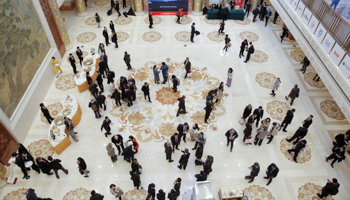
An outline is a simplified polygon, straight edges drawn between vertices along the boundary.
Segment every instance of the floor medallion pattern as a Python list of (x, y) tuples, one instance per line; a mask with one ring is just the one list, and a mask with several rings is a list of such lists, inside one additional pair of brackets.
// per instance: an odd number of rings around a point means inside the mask
[(63, 200), (86, 200), (90, 199), (91, 194), (89, 193), (92, 193), (88, 190), (84, 188), (79, 188), (77, 189), (69, 191), (71, 192), (66, 193), (66, 194), (63, 198)]
[(322, 112), (330, 118), (337, 120), (345, 120), (345, 117), (343, 113), (337, 104), (334, 100), (325, 100), (320, 103), (320, 108)]
[(284, 121), (283, 120), (288, 110), (292, 108), (286, 103), (278, 100), (274, 100), (274, 101), (269, 102), (266, 107), (266, 111), (269, 113), (272, 118), (280, 121)]
[[(171, 61), (166, 63), (169, 67), (169, 73), (175, 75), (180, 78), (181, 82), (177, 92), (175, 93), (166, 86), (159, 85), (155, 85), (154, 80), (153, 73), (150, 73), (154, 65), (161, 66), (161, 62), (149, 61), (142, 67), (130, 72), (127, 77), (133, 77), (140, 85), (136, 86), (140, 89), (144, 82), (148, 82), (151, 86), (155, 86), (155, 96), (151, 104), (144, 100), (141, 90), (137, 95), (139, 103), (131, 107), (120, 107), (114, 106), (111, 111), (111, 115), (117, 118), (121, 126), (121, 130), (129, 131), (136, 136), (139, 141), (144, 142), (154, 141), (158, 142), (166, 140), (175, 132), (178, 124), (185, 121), (191, 124), (198, 123), (203, 131), (216, 129), (216, 126), (211, 126), (218, 121), (218, 117), (224, 115), (226, 112), (224, 105), (228, 94), (224, 94), (222, 100), (214, 108), (209, 119), (210, 124), (204, 124), (204, 113), (205, 98), (210, 90), (217, 88), (220, 83), (219, 79), (211, 76), (207, 68), (201, 68), (196, 66), (192, 66), (192, 77), (187, 79), (182, 79), (184, 75), (184, 67), (182, 62)], [(178, 98), (183, 95), (186, 95), (186, 110), (188, 113), (177, 118), (176, 114), (178, 107)]]
[[(96, 26), (99, 24), (96, 22), (95, 15), (94, 17), (90, 17), (85, 20), (84, 23), (87, 25), (92, 26)], [(104, 18), (100, 17), (100, 22), (103, 22), (103, 19)]]
[(75, 78), (74, 80), (75, 75), (73, 74), (68, 74), (61, 76), (55, 81), (55, 85), (58, 90), (65, 91), (72, 89), (76, 87)]
[(150, 32), (146, 32), (142, 35), (142, 39), (147, 42), (156, 42), (160, 40), (161, 40), (162, 36), (159, 32), (153, 31), (148, 31)]
[(175, 35), (176, 40), (182, 42), (189, 42), (190, 40), (190, 34), (192, 34), (188, 31), (179, 31), (181, 32), (177, 32)]
[[(162, 18), (158, 16), (152, 16), (153, 20), (153, 25), (160, 24), (162, 22)], [(145, 23), (148, 24), (149, 24), (149, 17), (146, 17), (144, 20)]]
[(218, 32), (216, 31), (212, 31), (208, 33), (207, 37), (212, 41), (217, 42), (221, 42), (225, 41), (225, 34), (218, 34)]
[[(291, 149), (294, 146), (292, 142), (290, 144), (286, 139), (292, 138), (291, 137), (290, 135), (289, 137), (282, 139), (280, 143), (280, 149), (282, 153), (287, 159), (293, 162), (294, 162), (293, 159), (294, 154), (293, 151), (290, 155), (287, 150)], [(311, 149), (309, 145), (307, 143), (305, 149), (300, 152), (297, 158), (298, 163), (301, 164), (302, 164), (310, 160), (311, 158)]]
[(294, 60), (297, 62), (302, 62), (304, 57), (305, 57), (305, 55), (303, 51), (298, 49), (299, 50), (294, 50), (290, 52), (290, 55), (293, 59)]
[[(207, 14), (204, 19), (204, 21), (208, 24), (215, 25), (219, 25), (220, 24), (222, 20), (208, 20), (207, 18)], [(219, 27), (218, 28), (219, 30)]]
[(97, 38), (97, 35), (95, 33), (91, 32), (85, 32), (80, 34), (79, 34), (76, 38), (78, 42), (82, 43), (86, 43), (91, 42)]
[(269, 89), (272, 89), (274, 83), (277, 79), (277, 78), (274, 74), (266, 72), (261, 72), (263, 73), (258, 73), (256, 76), (255, 80), (261, 87)]
[(94, 3), (95, 5), (100, 6), (104, 6), (110, 4), (110, 0), (95, 0)]
[(31, 153), (34, 157), (39, 157), (48, 158), (48, 156), (52, 156), (54, 153), (54, 149), (53, 147), (48, 140), (44, 139), (41, 140), (37, 141), (36, 141), (27, 146), (29, 147), (28, 148)]
[[(118, 44), (125, 41), (128, 39), (129, 39), (129, 34), (123, 31), (118, 31), (117, 33), (116, 31), (118, 42), (117, 40)], [(111, 33), (109, 37), (110, 41), (112, 41), (112, 35)]]
[(28, 188), (21, 188), (19, 189), (18, 189), (7, 194), (4, 198), (4, 200), (22, 200), (26, 199), (26, 195), (22, 194), (22, 191)]
[(123, 195), (123, 200), (142, 200), (146, 199), (147, 195), (147, 191), (142, 189), (143, 190), (139, 190), (135, 189), (133, 190), (131, 190), (125, 193), (124, 197)]
[(251, 185), (243, 190), (244, 193), (246, 193), (249, 199), (250, 200), (275, 200), (275, 197), (273, 197), (270, 191), (264, 187), (263, 187), (256, 185)]
[[(180, 21), (181, 25), (187, 25), (191, 23), (192, 22), (192, 18), (187, 15), (186, 15), (182, 17), (181, 16)], [(175, 24), (177, 20), (177, 17), (175, 17), (174, 20)]]
[(249, 25), (251, 22), (252, 21), (248, 18), (246, 17), (245, 16), (243, 21), (239, 20), (232, 20), (236, 23), (242, 25)]
[[(73, 52), (72, 54), (74, 57), (76, 61), (76, 65), (80, 65), (80, 62), (78, 56), (77, 57), (76, 52)], [(83, 59), (84, 58), (89, 54), (87, 51), (82, 51), (83, 55)], [(70, 63), (69, 59), (69, 55), (67, 58), (67, 62)]]
[(268, 55), (262, 51), (260, 50), (254, 50), (256, 51), (252, 54), (251, 55), (250, 61), (260, 63), (267, 62), (268, 60)]
[[(308, 199), (313, 200), (321, 200), (317, 195), (317, 194), (322, 188), (322, 187), (313, 183), (306, 183), (306, 184), (300, 187), (298, 191), (298, 199), (300, 200), (304, 200)], [(328, 200), (332, 200), (334, 199), (330, 196), (324, 199)]]
[(131, 17), (126, 17), (122, 15), (122, 16), (119, 17), (114, 20), (114, 22), (118, 25), (125, 25), (129, 24), (133, 21)]
[(309, 85), (313, 87), (320, 88), (320, 89), (325, 88), (325, 86), (321, 79), (317, 82), (318, 81), (314, 81), (318, 79), (313, 80), (313, 79), (317, 73), (313, 72), (308, 72), (304, 74), (304, 81)]
[[(59, 102), (57, 102), (53, 104), (46, 105), (46, 107), (49, 111), (52, 118), (56, 118), (61, 112), (63, 108), (63, 105)], [(49, 124), (47, 120), (44, 116), (42, 112), (41, 111), (40, 116), (41, 121), (47, 124)]]
[(255, 42), (259, 40), (259, 36), (256, 33), (248, 31), (243, 31), (245, 32), (241, 32), (239, 35), (239, 37), (243, 40), (247, 39), (248, 42)]

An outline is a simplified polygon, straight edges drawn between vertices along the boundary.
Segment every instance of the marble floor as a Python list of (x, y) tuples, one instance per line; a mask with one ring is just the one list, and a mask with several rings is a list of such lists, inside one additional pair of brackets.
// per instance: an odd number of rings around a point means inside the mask
[[(214, 198), (218, 199), (219, 186), (238, 184), (242, 187), (251, 199), (283, 199), (287, 200), (318, 199), (315, 194), (325, 184), (327, 179), (337, 178), (340, 183), (339, 193), (333, 199), (341, 200), (350, 199), (350, 192), (346, 188), (350, 184), (349, 173), (349, 159), (335, 165), (334, 169), (323, 159), (330, 153), (334, 134), (343, 133), (350, 127), (348, 122), (321, 81), (316, 83), (312, 79), (315, 73), (311, 65), (303, 76), (300, 72), (300, 62), (304, 55), (297, 43), (290, 41), (280, 43), (279, 36), (281, 32), (282, 19), (276, 25), (269, 23), (266, 28), (263, 22), (252, 23), (251, 15), (243, 21), (226, 21), (225, 32), (231, 39), (232, 46), (225, 54), (222, 50), (224, 44), (223, 37), (215, 34), (219, 27), (218, 22), (205, 20), (203, 16), (189, 15), (182, 25), (175, 24), (174, 16), (155, 16), (154, 29), (150, 30), (147, 24), (146, 15), (126, 18), (117, 18), (116, 12), (109, 16), (105, 15), (109, 6), (102, 4), (109, 1), (96, 0), (100, 4), (89, 3), (87, 17), (77, 17), (74, 11), (62, 11), (73, 48), (67, 50), (62, 62), (63, 75), (58, 79), (54, 79), (43, 102), (55, 113), (63, 108), (57, 103), (64, 99), (67, 94), (75, 96), (80, 104), (83, 114), (80, 122), (75, 129), (78, 133), (79, 142), (73, 143), (59, 155), (55, 154), (47, 141), (49, 126), (38, 111), (24, 144), (38, 155), (51, 155), (62, 160), (63, 166), (69, 170), (69, 176), (60, 172), (60, 179), (30, 171), (31, 179), (22, 180), (23, 173), (14, 165), (14, 177), (20, 178), (15, 185), (8, 185), (0, 191), (0, 198), (9, 199), (23, 199), (17, 191), (22, 188), (34, 188), (40, 197), (50, 197), (54, 199), (88, 199), (90, 190), (95, 190), (104, 195), (106, 199), (116, 199), (109, 194), (109, 185), (113, 183), (121, 187), (125, 193), (124, 199), (145, 199), (146, 191), (135, 191), (129, 173), (131, 165), (119, 157), (117, 163), (112, 163), (105, 148), (110, 139), (105, 137), (100, 129), (103, 119), (95, 119), (93, 112), (87, 107), (91, 97), (88, 90), (80, 94), (75, 84), (71, 66), (67, 61), (68, 54), (75, 51), (75, 46), (81, 46), (83, 51), (89, 53), (92, 47), (97, 48), (98, 43), (103, 42), (102, 29), (97, 27), (92, 18), (96, 12), (103, 18), (102, 26), (108, 26), (109, 20), (114, 20), (119, 39), (119, 48), (114, 48), (112, 44), (105, 49), (109, 58), (109, 66), (116, 74), (118, 83), (120, 76), (132, 76), (136, 79), (138, 88), (137, 99), (133, 107), (116, 107), (108, 97), (107, 111), (102, 112), (103, 116), (109, 116), (113, 123), (112, 134), (122, 134), (124, 138), (135, 135), (141, 146), (136, 156), (142, 166), (141, 185), (145, 188), (151, 183), (155, 183), (157, 192), (160, 188), (167, 192), (172, 189), (174, 180), (178, 177), (183, 178), (180, 199), (188, 199), (188, 195), (195, 182), (194, 176), (203, 168), (194, 165), (194, 151), (191, 151), (191, 157), (186, 171), (179, 170), (176, 166), (181, 154), (178, 150), (173, 155), (174, 163), (166, 162), (163, 144), (175, 130), (179, 123), (198, 123), (208, 139), (203, 153), (214, 157), (213, 171), (207, 179), (211, 181)], [(296, 109), (295, 117), (287, 132), (280, 132), (268, 146), (266, 138), (261, 146), (246, 146), (242, 141), (244, 127), (238, 123), (246, 104), (252, 104), (254, 109), (262, 105), (265, 111), (264, 117), (271, 117), (273, 122), (281, 122), (287, 110), (291, 108), (284, 98), (296, 83), (302, 91), (292, 107)], [(193, 75), (191, 79), (182, 80), (177, 93), (168, 92), (166, 86), (153, 84), (153, 74), (150, 69), (155, 63), (166, 62), (170, 67), (170, 73), (182, 77), (184, 73), (183, 61), (187, 56), (192, 63)], [(300, 163), (294, 163), (285, 151), (290, 146), (284, 142), (311, 113), (315, 117), (307, 135), (308, 146), (305, 152), (301, 153)], [(231, 67), (234, 71), (232, 87), (225, 87), (223, 101), (215, 107), (209, 124), (203, 124), (206, 91), (218, 86), (221, 81), (226, 81), (227, 70)], [(246, 38), (254, 43), (256, 50), (249, 63), (244, 63), (238, 56), (240, 42)], [(270, 185), (266, 187), (265, 170), (273, 161), (279, 167), (280, 172)], [(226, 145), (225, 131), (235, 128), (239, 135), (231, 153)], [(250, 184), (243, 178), (250, 173), (248, 168), (255, 162), (259, 162), (261, 167), (260, 175)], [(176, 98), (180, 95), (186, 95), (188, 113), (176, 118), (177, 104)], [(85, 178), (79, 174), (76, 162), (77, 157), (85, 158), (91, 177)], [(145, 81), (150, 82), (152, 105), (144, 100), (140, 89)], [(195, 43), (189, 42), (190, 22), (194, 22), (201, 34), (194, 39)], [(278, 76), (282, 83), (274, 98), (268, 94), (273, 83)], [(130, 52), (133, 70), (127, 72), (123, 57), (124, 51)], [(186, 143), (181, 143), (180, 148), (193, 148), (194, 144), (188, 137)], [(254, 126), (253, 137), (257, 133)]]

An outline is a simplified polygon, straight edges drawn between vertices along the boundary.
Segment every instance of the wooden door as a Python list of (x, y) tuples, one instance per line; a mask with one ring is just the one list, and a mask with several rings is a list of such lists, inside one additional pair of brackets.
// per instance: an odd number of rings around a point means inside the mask
[(17, 148), (13, 145), (17, 142), (2, 124), (0, 122), (0, 162), (5, 165), (9, 166), (8, 160), (10, 159), (12, 153), (17, 151)]

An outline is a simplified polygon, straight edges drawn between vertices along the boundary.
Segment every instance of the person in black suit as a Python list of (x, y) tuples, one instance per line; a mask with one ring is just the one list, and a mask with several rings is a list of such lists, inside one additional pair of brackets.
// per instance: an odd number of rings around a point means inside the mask
[(107, 61), (103, 59), (99, 62), (99, 70), (101, 74), (103, 77), (104, 79), (107, 75), (106, 71), (107, 69)]
[(118, 39), (117, 34), (114, 29), (113, 31), (112, 29), (112, 39), (111, 37), (112, 42), (116, 43), (115, 44), (115, 48), (118, 48)]
[(78, 57), (80, 61), (80, 65), (82, 66), (83, 58), (83, 52), (79, 49), (81, 48), (77, 47), (76, 54)]
[(312, 121), (313, 115), (310, 115), (309, 117), (302, 122), (303, 127), (308, 128), (309, 128), (309, 127), (312, 123)]
[(317, 196), (322, 199), (325, 197), (327, 197), (329, 195), (336, 195), (339, 191), (338, 189), (340, 186), (337, 179), (335, 178), (333, 178), (331, 182), (328, 178), (327, 183), (323, 188), (322, 187), (321, 194), (317, 193)]
[(174, 189), (170, 189), (172, 190), (168, 193), (168, 196), (167, 196), (169, 200), (177, 200), (177, 196), (178, 196), (176, 191)]
[(126, 88), (125, 90), (126, 92), (127, 104), (128, 102), (127, 106), (129, 107), (133, 106), (132, 98), (133, 96), (133, 92), (131, 88)]
[(276, 164), (273, 163), (269, 165), (266, 171), (266, 175), (268, 176), (264, 177), (265, 179), (269, 179), (268, 184), (267, 182), (267, 187), (272, 181), (272, 179), (276, 177), (279, 171), (279, 169), (276, 165)]
[(76, 71), (76, 62), (74, 57), (71, 52), (69, 55), (69, 60), (71, 65), (73, 69), (74, 74), (76, 74), (80, 71)]
[(18, 154), (21, 155), (22, 155), (23, 151), (24, 152), (27, 154), (29, 154), (29, 151), (25, 148), (23, 144), (19, 143), (17, 143), (13, 146), (17, 147)]
[(340, 149), (335, 149), (332, 153), (332, 154), (327, 157), (326, 158), (326, 162), (328, 162), (328, 160), (333, 159), (332, 164), (331, 162), (331, 167), (334, 168), (333, 164), (337, 161), (340, 162), (343, 160), (345, 160), (345, 156), (346, 150), (345, 152), (345, 147), (341, 147)]
[(213, 111), (214, 105), (212, 102), (212, 100), (208, 100), (206, 103), (206, 107), (204, 108), (206, 113), (205, 114), (205, 120), (204, 118), (205, 123), (209, 123), (206, 121), (209, 119), (212, 109)]
[(36, 165), (34, 160), (32, 156), (28, 153), (26, 151), (22, 151), (17, 157), (15, 163), (18, 167), (20, 167), (24, 175), (23, 179), (29, 179), (30, 177), (27, 172), (27, 169), (30, 169), (25, 167), (25, 166), (28, 161), (32, 161), (33, 162), (33, 166), (32, 164), (31, 168), (36, 171), (40, 174), (40, 170), (38, 166)]
[(178, 133), (174, 133), (176, 134), (172, 135), (170, 139), (171, 139), (171, 141), (173, 148), (173, 152), (175, 152), (175, 149), (179, 150), (178, 145), (179, 145), (181, 141), (180, 139), (182, 138), (179, 138), (179, 134)]
[(242, 117), (242, 118), (247, 119), (245, 118), (249, 117), (250, 113), (251, 115), (252, 110), (252, 106), (253, 105), (249, 104), (245, 107)]
[(105, 112), (106, 110), (106, 98), (102, 93), (102, 91), (99, 91), (99, 95), (98, 95), (95, 97), (97, 102), (98, 102), (99, 105), (102, 110), (102, 104)]
[(41, 172), (42, 172), (48, 175), (51, 175), (54, 174), (50, 172), (52, 168), (49, 165), (49, 161), (48, 161), (45, 159), (41, 157), (37, 157), (36, 160), (37, 165), (38, 165), (41, 170)]
[(104, 92), (103, 81), (103, 79), (101, 73), (100, 74), (99, 70), (97, 70), (97, 75), (98, 73), (96, 80), (97, 83), (101, 91)]
[(173, 84), (173, 87), (172, 88), (175, 94), (177, 91), (178, 81), (176, 76), (174, 75), (172, 75), (172, 79), (171, 80)]
[(254, 119), (258, 120), (256, 122), (256, 126), (257, 128), (260, 120), (261, 119), (263, 118), (264, 110), (263, 111), (262, 106), (259, 106), (259, 108), (255, 109), (253, 113), (253, 115), (256, 115), (256, 118)]
[(166, 156), (166, 160), (170, 161), (168, 162), (173, 162), (173, 160), (171, 158), (173, 150), (173, 149), (170, 142), (168, 141), (169, 142), (165, 142), (164, 145)]
[(111, 9), (109, 10), (112, 10), (113, 9), (115, 5), (114, 0), (111, 0)]
[(226, 6), (224, 7), (222, 13), (223, 11), (223, 19), (226, 20), (227, 20), (229, 12), (228, 6), (227, 8)]
[(244, 52), (248, 46), (248, 42), (246, 38), (244, 41), (243, 40), (240, 47), (240, 51), (239, 55), (240, 59), (242, 55), (244, 58)]
[(97, 85), (96, 83), (92, 83), (89, 87), (89, 92), (90, 90), (91, 96), (92, 96), (96, 98), (97, 94), (98, 94), (98, 90)]
[(109, 41), (107, 29), (107, 28), (105, 25), (103, 32), (103, 36), (105, 39), (105, 43), (107, 47), (109, 43), (110, 45)]
[(195, 42), (193, 40), (195, 32), (196, 31), (195, 28), (195, 23), (193, 23), (191, 27), (191, 37), (190, 41), (193, 43)]
[(24, 189), (22, 190), (22, 194), (25, 195), (26, 199), (29, 200), (54, 200), (50, 198), (41, 198), (37, 196), (34, 189), (30, 188), (28, 189)]
[[(252, 126), (254, 123), (254, 115), (250, 118), (248, 118), (246, 125), (246, 127), (243, 132), (244, 132), (244, 135), (243, 142), (247, 141), (245, 140), (251, 138), (252, 130)], [(245, 143), (246, 145), (249, 144), (251, 145), (251, 143)]]
[(278, 18), (279, 15), (277, 11), (275, 11), (274, 18), (274, 23), (275, 25)]
[(155, 189), (155, 185), (156, 184), (152, 183), (150, 185), (149, 183), (148, 190), (147, 191), (150, 196), (151, 194), (151, 199), (155, 199), (156, 194), (155, 196), (156, 190)]
[(296, 145), (294, 149), (293, 148), (288, 150), (287, 149), (288, 153), (294, 152), (294, 156), (293, 159), (297, 164), (297, 157), (300, 151), (305, 148), (305, 147), (307, 143), (307, 141), (306, 140), (303, 140), (299, 141)]
[(131, 179), (133, 181), (134, 187), (136, 187), (138, 190), (141, 184), (140, 176), (138, 172), (136, 172), (130, 171)]
[(94, 111), (95, 117), (96, 118), (100, 118), (101, 116), (98, 103), (97, 102), (94, 98), (91, 98), (91, 100), (88, 105), (88, 107), (92, 109)]
[(281, 37), (280, 36), (281, 40), (281, 44), (283, 42), (283, 38), (286, 37), (288, 37), (288, 29), (285, 25), (285, 27), (283, 27), (283, 31)]
[(66, 169), (60, 164), (61, 160), (59, 159), (54, 159), (50, 156), (48, 156), (48, 160), (50, 161), (48, 165), (49, 165), (50, 168), (54, 170), (55, 174), (57, 179), (59, 179), (58, 170), (62, 170), (65, 174), (68, 174), (68, 170)]
[(253, 19), (253, 23), (255, 23), (256, 19), (256, 18), (260, 13), (260, 11), (259, 6), (257, 7), (253, 10), (253, 17), (254, 15)]
[(146, 100), (146, 96), (148, 96), (148, 99), (150, 103), (152, 103), (151, 100), (149, 92), (149, 86), (147, 82), (145, 82), (141, 89), (143, 91), (145, 100)]
[(113, 71), (107, 71), (107, 84), (109, 84), (113, 82), (114, 82), (115, 74)]
[(344, 145), (348, 145), (348, 142), (350, 138), (350, 133), (348, 132), (344, 133), (346, 134), (340, 134), (336, 135), (335, 140), (333, 143), (333, 145), (332, 152), (333, 152), (337, 149), (335, 148), (340, 148), (346, 146)]
[[(117, 11), (118, 15), (119, 18), (121, 15), (119, 11), (120, 10), (119, 6), (119, 2), (117, 1), (115, 1), (114, 9)], [(124, 9), (124, 6), (123, 7)]]
[(228, 42), (229, 44), (231, 40), (230, 39), (228, 36), (228, 34), (226, 34), (225, 39), (225, 47), (224, 45), (223, 51), (226, 51), (227, 53), (228, 47)]
[(183, 137), (183, 140), (186, 144), (186, 135), (189, 130), (189, 126), (187, 122), (183, 123), (185, 124), (179, 124), (177, 128), (177, 130), (179, 134), (179, 139), (180, 141)]
[(256, 162), (250, 167), (248, 168), (252, 171), (250, 171), (250, 176), (246, 176), (245, 179), (249, 179), (251, 180), (247, 183), (249, 183), (253, 182), (255, 177), (258, 176), (258, 175), (260, 171), (260, 166), (258, 162)]
[(263, 21), (265, 17), (267, 10), (267, 4), (265, 3), (261, 5), (260, 14), (260, 15), (259, 18), (260, 16), (260, 21)]
[(286, 128), (287, 128), (290, 123), (291, 123), (294, 116), (295, 109), (294, 108), (292, 109), (287, 111), (286, 115), (281, 125), (281, 127), (285, 127), (283, 128), (283, 132), (287, 132)]
[(177, 196), (181, 195), (180, 194), (181, 183), (182, 179), (181, 178), (177, 178), (174, 183), (174, 189), (176, 193)]
[(187, 148), (186, 147), (184, 151), (182, 151), (183, 153), (180, 158), (178, 168), (180, 169), (184, 169), (185, 171), (188, 162), (189, 156), (190, 158), (190, 153), (189, 153)]
[(97, 193), (93, 190), (92, 189), (91, 194), (90, 200), (103, 200), (104, 198), (104, 196), (98, 193)]
[(178, 98), (179, 103), (178, 105), (179, 109), (178, 109), (176, 117), (178, 117), (180, 113), (181, 114), (185, 114), (187, 113), (186, 111), (185, 100), (186, 98), (184, 94), (182, 97)]
[(157, 200), (165, 200), (166, 197), (164, 196), (166, 195), (162, 189), (160, 189), (159, 192), (158, 191), (156, 198), (157, 196)]
[(186, 72), (184, 79), (188, 78), (187, 77), (187, 75), (191, 70), (191, 61), (190, 63), (188, 56), (184, 62), (184, 64)]
[[(149, 25), (150, 23), (149, 28), (152, 29), (153, 27), (152, 28), (153, 24), (152, 12), (150, 12), (149, 15)], [(154, 197), (154, 196), (153, 195), (153, 197)]]
[(249, 15), (249, 11), (250, 13), (251, 4), (249, 0), (245, 7), (245, 15), (246, 13), (248, 18)]
[(269, 8), (266, 13), (265, 20), (265, 27), (266, 27), (269, 20), (271, 16), (271, 11)]
[(114, 143), (118, 150), (118, 155), (121, 155), (121, 152), (124, 151), (123, 137), (119, 134), (114, 135), (111, 139), (111, 142)]
[(228, 147), (230, 142), (231, 143), (230, 152), (232, 152), (232, 149), (234, 144), (234, 140), (239, 137), (238, 136), (237, 132), (233, 129), (228, 130), (225, 134), (225, 135), (227, 138), (227, 145)]
[(196, 158), (196, 159), (201, 160), (202, 156), (203, 156), (203, 152), (204, 148), (202, 143), (198, 143), (195, 154)]
[(212, 171), (213, 157), (209, 155), (208, 156), (207, 154), (206, 159), (203, 164), (203, 168), (204, 172), (208, 175), (211, 173), (209, 172), (213, 172)]
[(303, 64), (302, 69), (299, 70), (304, 72), (302, 73), (304, 74), (305, 73), (307, 68), (310, 64), (310, 62), (306, 56), (305, 56), (303, 60), (300, 64)]
[(90, 77), (89, 72), (86, 72), (86, 79), (88, 83), (88, 85), (91, 85), (93, 82), (92, 78)]
[(116, 90), (112, 93), (111, 98), (113, 98), (115, 100), (116, 106), (121, 106), (120, 95), (120, 91), (119, 93), (118, 89), (114, 89)]
[(130, 65), (131, 60), (130, 55), (131, 54), (128, 54), (125, 50), (124, 56), (124, 60), (128, 68), (126, 69), (129, 70), (133, 67)]
[[(115, 32), (115, 27), (113, 22), (111, 19), (109, 26), (111, 30), (112, 34), (114, 30)], [(112, 2), (113, 0), (110, 1)], [(114, 2), (113, 1), (113, 3), (114, 3)]]
[(55, 119), (51, 117), (49, 110), (45, 107), (43, 103), (40, 103), (41, 110), (43, 114), (47, 120), (50, 125), (52, 121), (53, 120)]
[(243, 62), (247, 63), (249, 61), (251, 54), (253, 54), (255, 50), (253, 45), (252, 42), (249, 42), (250, 45), (248, 49), (247, 50), (247, 57), (245, 61)]
[(110, 124), (112, 124), (111, 120), (107, 117), (109, 116), (106, 116), (104, 121), (103, 122), (101, 126), (101, 133), (104, 128), (106, 130), (105, 137), (106, 137), (111, 134), (110, 130), (111, 132)]
[(296, 140), (293, 144), (295, 145), (298, 141), (306, 136), (308, 131), (308, 128), (303, 127), (299, 127), (298, 129), (293, 136), (289, 139), (287, 139), (288, 142), (292, 142), (295, 138)]
[(223, 19), (221, 23), (220, 21), (220, 27), (218, 31), (218, 34), (225, 33), (223, 32), (225, 27), (225, 23)]
[(200, 171), (200, 174), (196, 174), (195, 177), (196, 179), (197, 177), (196, 181), (198, 182), (199, 181), (206, 181), (207, 180), (207, 176), (205, 172), (204, 171)]

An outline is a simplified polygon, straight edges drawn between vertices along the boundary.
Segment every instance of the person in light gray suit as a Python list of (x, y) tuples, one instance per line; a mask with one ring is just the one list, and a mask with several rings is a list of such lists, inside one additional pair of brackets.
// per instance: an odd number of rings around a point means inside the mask
[(157, 84), (159, 84), (160, 79), (159, 75), (160, 71), (158, 69), (156, 65), (154, 65), (153, 70), (154, 78), (154, 82)]
[(115, 154), (115, 150), (112, 143), (108, 143), (108, 145), (106, 147), (107, 153), (111, 158), (112, 162), (116, 162), (117, 160), (117, 155)]
[(257, 145), (257, 143), (260, 147), (261, 145), (263, 140), (268, 133), (268, 129), (265, 125), (263, 128), (259, 128), (257, 131), (257, 134), (255, 138), (254, 144)]
[(273, 97), (277, 94), (275, 94), (275, 89), (277, 91), (280, 86), (281, 83), (280, 78), (277, 78), (276, 82), (273, 84), (272, 93), (269, 94), (272, 95)]

